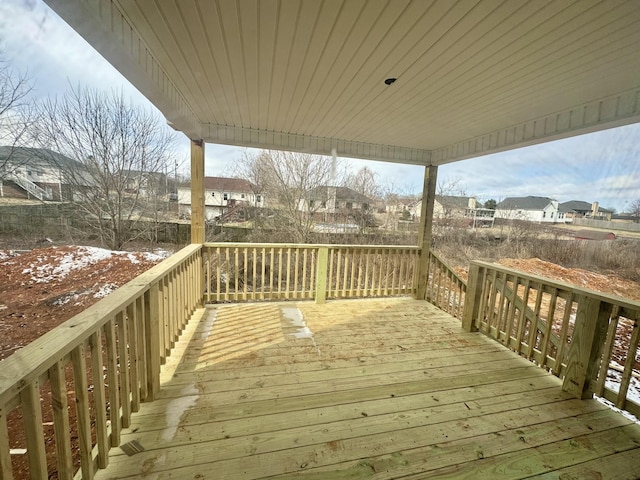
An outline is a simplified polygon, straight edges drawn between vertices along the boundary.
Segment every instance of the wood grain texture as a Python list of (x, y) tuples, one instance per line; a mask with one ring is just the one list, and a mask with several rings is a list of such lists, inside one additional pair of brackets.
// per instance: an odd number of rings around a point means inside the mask
[[(595, 401), (576, 399), (561, 389), (561, 381), (483, 334), (463, 332), (460, 322), (426, 302), (408, 299), (338, 300), (321, 305), (312, 302), (221, 305), (204, 313), (198, 325), (189, 325), (164, 369), (158, 400), (142, 404), (139, 412), (133, 415), (131, 428), (122, 431), (122, 442), (137, 440), (146, 450), (133, 456), (113, 448), (108, 469), (98, 472), (96, 478), (214, 478), (237, 479), (280, 478), (324, 479), (373, 478), (377, 479), (414, 478), (523, 478), (522, 469), (531, 467), (531, 476), (588, 465), (591, 470), (607, 472), (610, 457), (618, 462), (628, 452), (640, 453), (640, 427)], [(294, 334), (301, 332), (302, 320), (308, 331), (298, 339)], [(301, 315), (294, 325), (290, 319), (294, 311)]]

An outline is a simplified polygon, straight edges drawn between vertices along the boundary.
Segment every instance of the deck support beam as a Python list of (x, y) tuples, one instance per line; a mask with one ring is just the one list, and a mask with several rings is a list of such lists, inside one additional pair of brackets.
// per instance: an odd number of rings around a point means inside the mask
[(420, 250), (415, 272), (414, 277), (415, 298), (421, 300), (425, 299), (429, 265), (429, 251), (431, 247), (433, 215), (434, 208), (437, 177), (437, 166), (431, 165), (425, 167), (419, 234), (418, 243)]
[(205, 209), (204, 186), (204, 140), (191, 140), (191, 244), (203, 244), (205, 240)]

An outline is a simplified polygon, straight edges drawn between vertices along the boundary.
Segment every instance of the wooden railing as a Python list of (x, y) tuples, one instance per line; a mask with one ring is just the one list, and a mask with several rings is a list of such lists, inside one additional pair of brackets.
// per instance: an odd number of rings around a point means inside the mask
[(326, 298), (360, 298), (380, 296), (410, 295), (414, 292), (413, 281), (414, 268), (418, 252), (417, 247), (401, 246), (308, 245), (300, 244), (264, 244), (221, 243), (204, 245), (205, 286), (204, 297), (206, 302), (219, 302), (261, 300), (315, 299), (322, 302)]
[[(200, 244), (187, 247), (133, 280), (92, 306), (2, 361), (0, 371), (0, 479), (13, 479), (13, 462), (26, 457), (30, 479), (49, 479), (50, 470), (57, 470), (57, 479), (71, 479), (79, 469), (83, 479), (91, 479), (97, 468), (107, 467), (109, 449), (120, 444), (120, 430), (130, 425), (131, 413), (139, 410), (140, 402), (153, 400), (159, 389), (160, 365), (169, 353), (180, 332), (202, 300), (202, 262)], [(26, 447), (26, 455), (11, 455), (10, 448), (18, 438)], [(55, 454), (46, 450), (45, 440), (55, 443)], [(77, 432), (77, 438), (71, 438), (71, 431)], [(8, 420), (14, 428), (9, 433)], [(79, 459), (72, 454), (79, 451)]]
[[(611, 401), (617, 406), (640, 416), (640, 405), (630, 399), (628, 394), (631, 378), (638, 375), (636, 356), (640, 334), (640, 302), (634, 302), (483, 262), (472, 262), (469, 274), (468, 286), (462, 326), (469, 331), (479, 330), (500, 342), (563, 379), (563, 389), (580, 398), (588, 398), (594, 393)], [(613, 387), (614, 382), (607, 385), (607, 375), (618, 376), (618, 387)]]
[(425, 299), (451, 315), (461, 319), (462, 316), (467, 287), (465, 280), (463, 279), (433, 251), (429, 252), (428, 272)]

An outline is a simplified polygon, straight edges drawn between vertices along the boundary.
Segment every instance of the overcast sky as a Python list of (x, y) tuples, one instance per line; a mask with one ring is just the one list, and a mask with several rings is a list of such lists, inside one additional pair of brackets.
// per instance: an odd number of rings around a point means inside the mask
[[(459, 189), (484, 201), (489, 198), (499, 200), (509, 196), (546, 196), (562, 201), (572, 200), (599, 201), (601, 205), (623, 211), (636, 199), (640, 199), (640, 124), (619, 128), (450, 164), (439, 168), (439, 183), (457, 182)], [(29, 74), (34, 84), (34, 96), (43, 97), (64, 93), (70, 86), (85, 85), (100, 89), (119, 88), (135, 102), (153, 108), (149, 102), (112, 67), (40, 0), (0, 0), (0, 42), (4, 51), (4, 57), (18, 69)], [(400, 193), (421, 192), (424, 168), (361, 160), (346, 159), (354, 169), (367, 165), (376, 172), (380, 181), (393, 184)], [(206, 144), (206, 175), (228, 175), (235, 160), (242, 155), (244, 149), (227, 146)], [(183, 162), (187, 163), (189, 147), (188, 139), (181, 135), (179, 149)]]

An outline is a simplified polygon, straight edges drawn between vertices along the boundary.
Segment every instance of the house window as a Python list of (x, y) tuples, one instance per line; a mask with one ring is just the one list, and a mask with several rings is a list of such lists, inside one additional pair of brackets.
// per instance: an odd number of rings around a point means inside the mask
[(346, 202), (346, 209), (352, 209), (353, 206), (351, 202)]
[(245, 194), (243, 194), (245, 193), (241, 194), (241, 199), (245, 199)]
[(550, 217), (553, 218), (554, 217), (554, 213), (552, 212), (551, 211)]
[(223, 193), (223, 200), (226, 201), (228, 200), (228, 193)]
[(215, 197), (215, 192), (212, 192), (211, 195), (213, 197)]
[(543, 211), (543, 218), (546, 218), (546, 212)]
[(369, 208), (369, 204), (364, 203), (363, 205), (362, 203), (362, 210), (368, 210)]
[(310, 200), (309, 203), (309, 208), (313, 208), (315, 203), (315, 201), (314, 200)]
[(326, 201), (323, 201), (321, 204), (321, 206), (323, 209), (326, 208)]
[(259, 203), (261, 202), (261, 195), (256, 195), (256, 202)]

